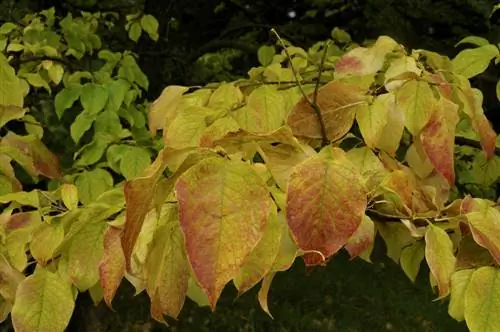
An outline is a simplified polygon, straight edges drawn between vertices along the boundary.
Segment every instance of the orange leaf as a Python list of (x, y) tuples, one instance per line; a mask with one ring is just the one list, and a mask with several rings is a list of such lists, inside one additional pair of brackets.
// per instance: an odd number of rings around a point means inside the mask
[[(332, 141), (338, 140), (350, 130), (354, 121), (357, 107), (364, 103), (365, 97), (362, 89), (355, 85), (336, 81), (333, 81), (319, 89), (317, 97), (317, 104), (322, 115), (325, 126), (327, 138)], [(302, 98), (294, 107), (291, 111), (288, 117), (287, 123), (292, 129), (294, 135), (303, 136), (313, 138), (322, 138), (320, 122), (315, 110), (312, 108), (306, 99)], [(309, 94), (308, 99), (313, 100), (313, 94)]]
[(175, 190), (179, 204), (179, 212), (181, 227), (185, 237), (187, 254), (195, 276), (200, 286), (208, 296), (212, 310), (214, 310), (218, 299), (226, 283), (236, 277), (246, 258), (255, 247), (262, 237), (266, 225), (270, 216), (273, 203), (266, 185), (260, 176), (247, 163), (219, 158), (209, 158), (200, 162), (182, 175), (178, 180), (175, 186)]
[(375, 236), (375, 225), (372, 220), (368, 216), (364, 215), (361, 223), (356, 231), (351, 238), (350, 238), (345, 246), (346, 249), (349, 253), (352, 258), (358, 257), (364, 252), (372, 247), (374, 242)]
[(327, 160), (318, 156), (314, 156), (307, 159), (296, 167), (290, 176), (287, 195), (287, 220), (299, 248), (305, 251), (315, 251), (322, 254), (304, 255), (304, 259), (307, 265), (322, 264), (321, 255), (328, 258), (334, 254), (344, 245), (355, 232), (361, 223), (367, 204), (367, 198), (361, 178), (353, 165), (344, 157), (333, 160)]
[(121, 243), (121, 230), (113, 227), (109, 227), (104, 236), (104, 254), (99, 264), (100, 284), (103, 290), (105, 303), (111, 308), (112, 301), (121, 282), (125, 273), (126, 268), (125, 263), (125, 258)]

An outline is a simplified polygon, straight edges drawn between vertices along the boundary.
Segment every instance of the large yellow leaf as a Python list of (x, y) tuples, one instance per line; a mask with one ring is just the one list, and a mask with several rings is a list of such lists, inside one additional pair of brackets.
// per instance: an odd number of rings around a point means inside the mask
[(493, 207), (486, 204), (474, 204), (478, 207), (477, 210), (466, 214), (467, 219), (474, 239), (477, 243), (488, 250), (496, 261), (498, 264), (500, 261), (500, 211)]
[[(166, 215), (165, 225), (158, 229), (155, 233), (151, 251), (147, 259), (147, 270), (148, 272), (147, 291), (152, 301), (152, 309), (153, 317), (159, 321), (163, 321), (163, 315), (165, 314), (176, 319), (183, 306), (187, 291), (188, 291), (189, 270), (184, 247), (184, 240), (180, 228), (177, 208), (175, 212)], [(158, 302), (157, 313), (153, 310), (155, 298)]]
[(448, 312), (450, 316), (459, 321), (463, 321), (465, 318), (464, 314), (465, 302), (465, 298), (466, 292), (472, 276), (475, 270), (473, 269), (466, 269), (464, 270), (460, 270), (453, 273), (451, 279), (451, 291), (450, 300), (448, 308)]
[[(361, 222), (367, 206), (367, 197), (361, 178), (355, 167), (349, 162), (347, 158), (336, 151), (335, 154), (338, 158), (330, 159), (317, 156), (310, 157), (300, 164), (296, 166), (290, 176), (287, 194), (287, 220), (294, 237), (301, 250), (319, 252), (326, 259), (333, 255), (345, 244), (358, 228)], [(304, 259), (307, 265), (312, 265), (325, 263), (318, 254), (311, 255), (305, 254)]]
[(187, 254), (195, 276), (198, 282), (209, 298), (210, 304), (213, 310), (225, 284), (236, 277), (246, 258), (255, 247), (262, 237), (266, 225), (270, 216), (273, 204), (266, 185), (260, 176), (247, 163), (219, 158), (209, 158), (200, 162), (182, 175), (177, 181), (175, 188), (176, 195), (179, 202), (179, 211), (181, 227), (185, 237)]
[(431, 117), (436, 103), (437, 101), (430, 86), (427, 82), (418, 80), (410, 80), (396, 90), (397, 108), (404, 114), (406, 127), (413, 136), (418, 135), (423, 127), (427, 124)]
[(65, 331), (73, 312), (75, 305), (71, 284), (60, 277), (59, 274), (51, 272), (38, 266), (33, 275), (30, 276), (20, 283), (16, 295), (16, 300), (12, 309), (12, 320), (15, 331), (60, 332)]
[(497, 332), (500, 325), (500, 316), (498, 313), (500, 309), (500, 270), (495, 267), (482, 267), (473, 273), (465, 294), (465, 307), (464, 314), (467, 325), (471, 332)]
[(388, 122), (388, 115), (389, 109), (386, 104), (391, 96), (390, 94), (384, 94), (376, 97), (371, 105), (362, 105), (357, 108), (356, 119), (365, 142), (367, 146), (372, 148), (376, 147)]
[(167, 123), (170, 123), (176, 115), (176, 109), (182, 97), (182, 94), (188, 90), (187, 87), (172, 85), (174, 86), (169, 86), (164, 89), (159, 97), (150, 105), (148, 115), (148, 126), (151, 133), (155, 135), (157, 131), (163, 129)]
[(212, 94), (209, 99), (207, 107), (214, 109), (222, 109), (228, 111), (240, 105), (243, 101), (243, 95), (239, 88), (233, 84), (229, 83), (224, 83), (219, 86)]
[[(317, 104), (323, 119), (325, 127), (327, 139), (333, 141), (337, 140), (346, 134), (352, 126), (356, 113), (357, 108), (365, 102), (365, 98), (364, 91), (355, 85), (336, 81), (332, 81), (318, 90)], [(288, 116), (287, 123), (292, 129), (293, 133), (298, 136), (303, 136), (311, 138), (322, 138), (322, 134), (320, 121), (316, 112), (310, 105), (306, 99), (302, 98), (294, 107)], [(313, 98), (313, 93), (308, 96), (311, 101)]]
[(450, 289), (451, 276), (456, 268), (456, 259), (453, 252), (453, 244), (446, 231), (439, 227), (430, 224), (427, 229), (425, 236), (426, 247), (425, 248), (425, 257), (434, 278), (436, 279), (439, 291), (440, 298), (443, 298), (449, 295)]

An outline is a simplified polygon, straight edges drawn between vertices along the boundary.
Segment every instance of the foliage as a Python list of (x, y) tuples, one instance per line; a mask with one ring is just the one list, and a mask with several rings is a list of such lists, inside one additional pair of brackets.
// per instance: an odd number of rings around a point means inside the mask
[[(267, 303), (269, 289), (276, 273), (288, 270), (299, 256), (308, 266), (323, 265), (344, 247), (351, 256), (369, 261), (375, 237), (381, 235), (387, 246), (387, 255), (402, 266), (403, 271), (414, 281), (424, 258), (430, 269), (430, 281), (441, 299), (450, 297), (449, 314), (457, 320), (465, 320), (472, 331), (495, 331), (494, 313), (497, 308), (495, 281), (500, 254), (499, 233), (500, 211), (496, 203), (485, 198), (459, 197), (460, 160), (454, 141), (465, 137), (483, 149), (472, 152), (482, 164), (467, 170), (473, 184), (492, 185), (498, 178), (496, 135), (483, 113), (481, 91), (472, 88), (468, 79), (484, 70), (488, 62), (499, 57), (497, 46), (483, 45), (479, 51), (462, 53), (452, 60), (427, 50), (408, 51), (385, 35), (366, 48), (351, 43), (350, 35), (339, 29), (332, 31), (332, 38), (304, 50), (278, 37), (278, 44), (262, 46), (257, 53), (261, 66), (249, 70), (248, 78), (196, 88), (169, 85), (147, 111), (141, 96), (149, 83), (130, 51), (116, 52), (104, 49), (97, 31), (113, 25), (112, 14), (87, 14), (58, 20), (50, 10), (26, 18), (22, 26), (6, 22), (0, 29), (6, 47), (0, 63), (2, 79), (0, 124), (5, 135), (0, 138), (2, 186), (0, 224), (0, 320), (11, 314), (15, 330), (62, 331), (69, 322), (77, 293), (89, 291), (95, 303), (104, 300), (109, 307), (124, 277), (140, 292), (146, 291), (151, 300), (151, 315), (163, 323), (166, 316), (177, 318), (187, 297), (214, 310), (223, 288), (232, 281), (240, 295), (261, 282), (258, 300), (264, 311), (271, 315)], [(76, 150), (72, 164), (59, 168), (57, 157), (42, 142), (47, 139), (39, 123), (63, 132)], [(138, 40), (143, 32), (157, 40), (156, 21), (150, 16), (132, 15), (127, 18), (126, 30), (131, 40)], [(17, 164), (37, 181), (38, 175), (54, 179), (48, 188), (22, 191)], [(55, 100), (40, 112), (32, 111), (29, 98), (44, 91)], [(156, 159), (150, 164), (150, 156), (157, 151)], [(75, 63), (86, 68), (70, 68)]]

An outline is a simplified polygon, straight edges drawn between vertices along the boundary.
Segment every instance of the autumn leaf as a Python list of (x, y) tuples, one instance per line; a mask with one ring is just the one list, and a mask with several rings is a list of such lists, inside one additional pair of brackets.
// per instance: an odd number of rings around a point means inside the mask
[(453, 243), (445, 230), (434, 225), (430, 224), (425, 235), (426, 248), (425, 246), (425, 257), (432, 274), (437, 281), (439, 292), (439, 297), (443, 298), (449, 295), (450, 289), (451, 276), (456, 268), (456, 259), (453, 252)]
[(375, 147), (386, 152), (393, 157), (399, 147), (402, 136), (403, 136), (405, 119), (404, 113), (398, 106), (396, 96), (392, 91), (391, 93), (380, 95), (372, 106), (372, 112), (378, 112), (385, 113), (385, 109), (387, 109), (387, 117), (386, 124), (376, 142)]
[[(362, 221), (367, 204), (367, 199), (364, 186), (356, 169), (344, 156), (336, 160), (332, 160), (318, 156), (313, 156), (296, 166), (290, 176), (287, 194), (287, 220), (294, 237), (300, 249), (306, 251), (319, 251), (326, 259), (334, 254), (344, 245), (355, 232)], [(323, 263), (316, 258), (306, 255), (304, 259), (308, 265)]]
[(221, 109), (229, 111), (233, 108), (238, 106), (243, 100), (243, 95), (241, 91), (238, 87), (233, 84), (229, 83), (224, 83), (219, 86), (211, 95), (208, 101), (207, 107), (213, 109)]
[(384, 94), (376, 97), (371, 105), (364, 104), (357, 108), (356, 119), (358, 123), (359, 127), (367, 146), (372, 148), (376, 147), (388, 122), (388, 115), (389, 109), (386, 105), (391, 95), (389, 94)]
[[(319, 89), (316, 103), (324, 121), (327, 139), (332, 141), (336, 141), (347, 133), (352, 126), (358, 107), (365, 103), (365, 98), (364, 91), (356, 85), (334, 81), (332, 81)], [(307, 100), (303, 98), (294, 106), (288, 117), (287, 123), (293, 131), (294, 135), (312, 138), (322, 138), (322, 134), (321, 127), (318, 116)], [(312, 100), (314, 94), (311, 94), (307, 97)]]
[(483, 204), (479, 205), (476, 205), (475, 211), (466, 214), (467, 219), (474, 239), (477, 243), (488, 250), (496, 261), (497, 263), (500, 262), (500, 211), (493, 207), (487, 204)]
[(149, 108), (148, 117), (148, 126), (150, 131), (152, 135), (156, 134), (157, 130), (161, 130), (174, 119), (176, 114), (176, 109), (182, 96), (188, 89), (187, 87), (173, 85), (165, 88), (162, 92), (160, 96), (153, 102)]
[(103, 297), (108, 307), (112, 308), (112, 301), (121, 282), (125, 274), (126, 268), (125, 259), (121, 243), (121, 230), (110, 226), (105, 232), (103, 241), (104, 245), (104, 253), (99, 263), (99, 267), (100, 285), (103, 291)]
[(405, 125), (411, 134), (415, 136), (419, 134), (422, 129), (429, 121), (437, 101), (429, 84), (424, 81), (414, 80), (410, 80), (396, 90), (396, 103), (398, 109), (404, 113)]
[(175, 188), (176, 195), (179, 202), (179, 211), (181, 227), (185, 237), (188, 257), (197, 281), (208, 296), (213, 310), (225, 284), (235, 278), (247, 257), (261, 239), (271, 211), (272, 203), (266, 186), (262, 179), (249, 165), (239, 161), (232, 161), (220, 158), (208, 158), (198, 163), (183, 174), (177, 181)]
[(463, 321), (465, 318), (464, 314), (465, 306), (465, 300), (466, 292), (472, 276), (475, 270), (473, 269), (467, 269), (454, 272), (451, 277), (451, 292), (449, 305), (448, 308), (448, 314), (458, 321)]
[(400, 260), (400, 264), (403, 270), (410, 280), (415, 283), (417, 277), (419, 272), (421, 263), (425, 256), (425, 245), (422, 241), (418, 241), (408, 246), (404, 247), (401, 253)]
[(346, 250), (349, 252), (351, 259), (357, 257), (361, 255), (366, 251), (370, 250), (374, 244), (375, 234), (375, 225), (369, 216), (364, 215), (362, 221), (356, 231), (349, 239), (345, 246)]
[(258, 293), (258, 300), (261, 307), (270, 317), (274, 319), (274, 318), (270, 312), (268, 305), (268, 296), (271, 284), (274, 277), (276, 273), (270, 273), (269, 275), (265, 276), (261, 284), (261, 288)]

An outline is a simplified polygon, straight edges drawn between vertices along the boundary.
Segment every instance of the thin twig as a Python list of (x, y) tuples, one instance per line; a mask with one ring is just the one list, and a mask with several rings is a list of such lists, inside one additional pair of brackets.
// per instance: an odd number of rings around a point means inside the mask
[(325, 45), (318, 72), (318, 74), (315, 87), (313, 99), (313, 103), (317, 104), (317, 97), (319, 89), (319, 85), (323, 69), (324, 69), (324, 65), (326, 58), (326, 56), (330, 42), (329, 40), (328, 40)]
[(278, 40), (281, 44), (287, 57), (290, 62), (290, 66), (292, 70), (295, 79), (301, 93), (303, 97), (314, 111), (318, 118), (320, 125), (321, 132), (322, 138), (322, 145), (325, 146), (329, 144), (329, 142), (326, 131), (326, 126), (320, 109), (318, 105), (310, 99), (308, 95), (306, 94), (298, 77), (298, 73), (294, 66), (293, 67), (292, 59), (290, 55), (284, 42), (274, 28), (270, 31), (275, 34)]

